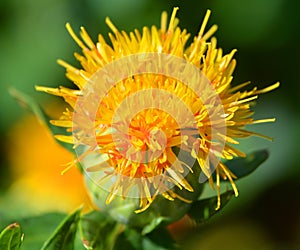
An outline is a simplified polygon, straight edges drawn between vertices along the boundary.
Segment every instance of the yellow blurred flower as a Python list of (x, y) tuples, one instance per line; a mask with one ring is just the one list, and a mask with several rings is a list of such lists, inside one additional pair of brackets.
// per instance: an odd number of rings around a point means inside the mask
[(57, 144), (46, 128), (38, 122), (37, 118), (31, 115), (23, 118), (11, 128), (8, 134), (8, 157), (12, 170), (13, 179), (14, 181), (9, 191), (19, 205), (23, 206), (23, 208), (33, 212), (58, 211), (70, 212), (84, 203), (84, 210), (90, 209), (90, 203), (88, 195), (85, 188), (83, 177), (79, 170), (74, 168), (64, 175), (60, 175), (65, 166), (62, 165), (72, 160), (73, 156), (68, 151)]
[[(217, 39), (211, 37), (218, 27), (213, 26), (205, 33), (210, 11), (207, 12), (199, 32), (190, 46), (186, 46), (190, 34), (179, 28), (176, 13), (178, 8), (175, 7), (168, 23), (167, 12), (162, 12), (161, 27), (144, 27), (141, 34), (138, 30), (128, 33), (118, 30), (108, 17), (105, 21), (113, 32), (109, 34), (110, 44), (100, 34), (96, 45), (91, 39), (85, 29), (81, 28), (81, 40), (67, 23), (68, 31), (82, 50), (83, 56), (75, 52), (75, 56), (83, 68), (78, 69), (59, 59), (59, 63), (66, 68), (66, 75), (79, 89), (37, 87), (37, 90), (62, 97), (73, 108), (65, 111), (60, 119), (51, 122), (57, 126), (66, 127), (69, 132), (76, 132), (76, 136), (56, 135), (59, 140), (79, 146), (88, 136), (73, 120), (75, 115), (80, 116), (76, 110), (76, 103), (83, 94), (85, 88), (96, 73), (111, 63), (134, 54), (149, 53), (165, 54), (182, 59), (196, 67), (205, 75), (221, 102), (219, 106), (200, 81), (198, 88), (203, 92), (201, 97), (185, 83), (168, 76), (148, 73), (129, 76), (114, 84), (105, 95), (99, 104), (95, 119), (94, 130), (97, 147), (89, 147), (82, 157), (88, 157), (96, 152), (103, 156), (103, 162), (91, 167), (86, 171), (101, 171), (105, 173), (103, 178), (111, 179), (110, 193), (105, 201), (110, 204), (119, 193), (125, 198), (134, 186), (138, 186), (140, 202), (140, 212), (148, 208), (159, 194), (170, 200), (179, 199), (186, 202), (192, 202), (173, 191), (169, 184), (193, 193), (193, 188), (185, 178), (184, 172), (194, 171), (185, 162), (178, 160), (173, 147), (178, 147), (187, 152), (196, 160), (212, 187), (216, 186), (220, 198), (220, 178), (228, 179), (237, 196), (238, 192), (233, 180), (235, 176), (218, 158), (229, 160), (235, 157), (245, 157), (244, 153), (232, 146), (239, 143), (236, 139), (247, 137), (256, 133), (244, 130), (245, 125), (273, 121), (275, 119), (253, 120), (250, 103), (257, 98), (258, 94), (264, 93), (278, 87), (278, 83), (261, 90), (254, 88), (249, 91), (239, 91), (250, 83), (247, 83), (232, 87), (230, 82), (237, 62), (233, 59), (236, 49), (223, 56), (222, 49), (217, 48)], [(193, 114), (194, 124), (180, 123), (170, 114), (185, 116), (186, 112), (180, 105), (173, 105), (174, 96), (184, 103), (185, 107)], [(132, 110), (136, 106), (148, 106), (147, 101), (160, 99), (161, 108), (147, 108), (133, 114)], [(213, 180), (211, 164), (216, 164), (216, 185)], [(119, 107), (125, 103), (127, 108), (121, 110), (119, 120), (115, 115)], [(158, 89), (171, 95), (163, 97), (154, 91)], [(149, 90), (147, 95), (134, 95), (143, 90)], [(217, 126), (219, 131), (213, 136), (213, 126)], [(88, 120), (83, 114), (81, 118), (83, 123)], [(224, 145), (218, 142), (224, 140)], [(204, 104), (203, 95), (206, 99)]]

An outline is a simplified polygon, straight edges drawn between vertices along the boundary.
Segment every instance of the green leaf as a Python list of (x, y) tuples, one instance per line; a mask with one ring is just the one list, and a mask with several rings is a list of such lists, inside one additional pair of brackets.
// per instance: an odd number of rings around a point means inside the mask
[(70, 250), (74, 249), (74, 243), (78, 225), (80, 214), (81, 209), (78, 209), (73, 213), (66, 217), (63, 221), (57, 228), (50, 238), (45, 242), (41, 249), (42, 250)]
[(174, 240), (170, 235), (167, 229), (163, 227), (161, 227), (154, 230), (144, 238), (143, 239), (143, 249), (147, 250), (158, 249), (164, 250), (178, 249), (178, 246)]
[(81, 217), (80, 224), (80, 228), (81, 236), (83, 244), (86, 249), (101, 250), (107, 250), (112, 249), (119, 234), (123, 231), (124, 225), (118, 223), (106, 214), (102, 212), (98, 211), (93, 211), (92, 213), (86, 214)]
[(118, 238), (116, 243), (113, 249), (116, 250), (120, 249), (125, 250), (166, 250), (177, 249), (177, 246), (175, 242), (168, 233), (167, 229), (163, 228), (159, 228), (146, 235), (142, 235), (140, 232), (128, 227), (124, 231)]
[(167, 221), (167, 218), (163, 217), (157, 217), (155, 218), (147, 225), (143, 228), (142, 233), (143, 235), (147, 234), (151, 232), (160, 225), (163, 221)]
[[(21, 106), (27, 109), (33, 113), (38, 119), (42, 124), (49, 128), (50, 132), (54, 135), (69, 135), (71, 134), (67, 132), (65, 128), (55, 126), (50, 123), (51, 118), (47, 115), (36, 101), (30, 96), (26, 94), (21, 92), (14, 88), (9, 88), (9, 92), (16, 100), (20, 105)], [(58, 143), (72, 153), (74, 153), (74, 150), (72, 145), (67, 143), (62, 142), (57, 140)]]
[(57, 227), (62, 220), (66, 217), (66, 214), (60, 213), (48, 213), (35, 216), (25, 217), (21, 216), (21, 218), (7, 213), (7, 211), (0, 211), (0, 228), (2, 228), (9, 224), (15, 222), (16, 220), (18, 224), (22, 226), (22, 231), (24, 234), (24, 240), (22, 243), (22, 250), (26, 250), (41, 249), (44, 242), (53, 232)]
[(241, 178), (250, 174), (251, 173), (266, 160), (269, 156), (269, 154), (267, 150), (260, 150), (254, 152), (250, 154), (245, 158), (237, 158), (226, 162), (225, 165), (239, 178)]
[(45, 241), (53, 232), (57, 227), (61, 221), (65, 218), (66, 214), (58, 213), (49, 213), (31, 217), (24, 218), (17, 220), (22, 227), (24, 234), (24, 241), (22, 245), (22, 250), (40, 249)]
[(13, 223), (5, 228), (0, 234), (0, 249), (3, 250), (19, 250), (23, 240), (23, 235), (20, 228), (19, 224), (15, 223)]
[(142, 250), (142, 237), (141, 233), (129, 227), (126, 227), (124, 231), (120, 234), (114, 246), (113, 250), (123, 249), (124, 250)]
[(217, 211), (216, 209), (217, 201), (217, 197), (218, 196), (201, 200), (200, 200), (193, 202), (190, 211), (188, 212), (188, 216), (198, 224), (204, 223), (206, 221), (211, 217), (220, 211), (229, 201), (232, 197), (234, 193), (232, 190), (230, 190), (220, 195), (222, 196), (221, 197), (221, 206)]

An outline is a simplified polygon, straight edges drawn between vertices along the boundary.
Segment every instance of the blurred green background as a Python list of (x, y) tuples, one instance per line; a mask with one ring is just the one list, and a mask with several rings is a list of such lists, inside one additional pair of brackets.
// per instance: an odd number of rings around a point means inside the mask
[[(277, 117), (277, 122), (271, 124), (253, 125), (251, 129), (275, 138), (273, 143), (259, 138), (253, 138), (242, 141), (241, 148), (247, 152), (260, 148), (268, 148), (271, 153), (269, 160), (250, 176), (237, 182), (240, 193), (239, 198), (233, 200), (224, 210), (221, 216), (217, 216), (205, 226), (188, 233), (183, 230), (180, 237), (187, 249), (245, 249), (297, 249), (300, 245), (300, 197), (298, 193), (300, 186), (299, 178), (300, 168), (298, 163), (299, 115), (300, 85), (299, 80), (300, 2), (280, 0), (254, 0), (250, 1), (228, 0), (195, 1), (187, 0), (112, 0), (108, 1), (96, 0), (44, 0), (40, 1), (30, 0), (0, 0), (0, 115), (1, 119), (0, 128), (0, 165), (0, 210), (4, 211), (13, 207), (13, 201), (7, 202), (7, 195), (15, 179), (16, 167), (12, 166), (14, 161), (12, 157), (21, 158), (24, 154), (13, 144), (25, 137), (13, 136), (19, 123), (17, 131), (22, 135), (29, 133), (26, 126), (22, 127), (22, 123), (28, 114), (8, 95), (8, 88), (14, 87), (31, 95), (45, 106), (58, 101), (57, 98), (34, 92), (34, 85), (54, 86), (70, 84), (64, 75), (64, 69), (56, 64), (58, 57), (78, 66), (72, 53), (79, 50), (65, 29), (65, 23), (70, 22), (77, 34), (80, 26), (84, 26), (95, 41), (99, 32), (107, 36), (108, 29), (103, 21), (108, 15), (118, 28), (126, 31), (154, 24), (159, 25), (161, 11), (166, 10), (170, 13), (175, 5), (181, 7), (178, 14), (181, 28), (187, 28), (192, 35), (196, 35), (205, 13), (208, 8), (213, 11), (208, 25), (218, 24), (219, 28), (216, 34), (218, 45), (228, 52), (234, 48), (239, 49), (236, 58), (238, 63), (233, 83), (237, 84), (250, 80), (258, 86), (263, 87), (280, 80), (281, 86), (276, 91), (260, 96), (255, 109), (255, 118)], [(43, 169), (43, 161), (48, 159), (42, 159), (39, 166)], [(28, 136), (28, 148), (32, 140)], [(14, 213), (21, 212), (18, 207)]]

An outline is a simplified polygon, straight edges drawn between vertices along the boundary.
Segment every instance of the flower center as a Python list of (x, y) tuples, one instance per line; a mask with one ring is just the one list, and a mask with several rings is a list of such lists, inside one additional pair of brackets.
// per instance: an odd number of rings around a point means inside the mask
[(123, 120), (113, 124), (112, 141), (108, 147), (101, 147), (113, 162), (114, 160), (116, 171), (121, 174), (136, 178), (155, 176), (163, 173), (163, 170), (170, 166), (171, 164), (167, 159), (167, 150), (171, 149), (173, 138), (177, 138), (180, 137), (180, 132), (178, 129), (178, 125), (172, 116), (161, 110), (154, 108), (150, 108), (141, 111), (137, 114), (128, 122)]

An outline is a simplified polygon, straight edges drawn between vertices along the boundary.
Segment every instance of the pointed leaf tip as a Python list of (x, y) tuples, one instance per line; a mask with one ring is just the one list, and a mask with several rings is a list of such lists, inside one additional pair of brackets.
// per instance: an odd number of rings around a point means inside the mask
[(80, 208), (73, 213), (67, 216), (56, 229), (55, 231), (48, 239), (44, 244), (41, 249), (42, 250), (73, 250), (74, 248), (74, 243), (77, 230), (78, 224), (80, 217), (81, 208)]
[(225, 165), (235, 174), (237, 178), (241, 178), (246, 176), (253, 172), (254, 171), (265, 161), (266, 161), (269, 156), (269, 152), (266, 150), (259, 150), (249, 154), (246, 158), (237, 158), (226, 162)]
[(221, 194), (221, 204), (220, 208), (216, 211), (216, 206), (218, 198), (217, 196), (193, 202), (190, 209), (188, 213), (188, 216), (197, 224), (201, 224), (205, 222), (210, 218), (221, 210), (229, 201), (229, 200), (233, 197), (234, 193), (233, 189)]

